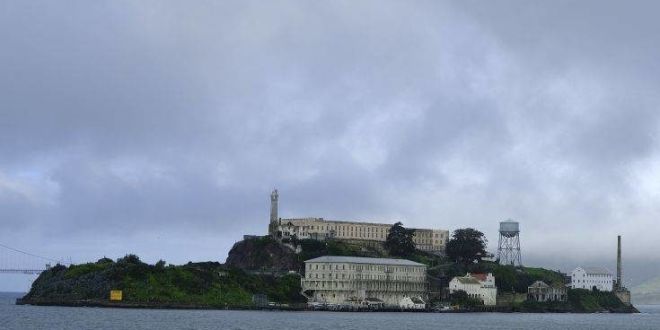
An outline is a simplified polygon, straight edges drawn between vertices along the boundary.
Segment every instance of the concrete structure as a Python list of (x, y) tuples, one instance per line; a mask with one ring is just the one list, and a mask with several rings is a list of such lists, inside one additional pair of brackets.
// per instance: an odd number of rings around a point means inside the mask
[(500, 222), (498, 249), (497, 259), (501, 265), (512, 265), (520, 267), (522, 266), (521, 259), (520, 244), (519, 233), (520, 235), (519, 224), (520, 223), (510, 220)]
[(253, 294), (252, 299), (252, 301), (255, 306), (262, 307), (268, 306), (268, 296), (265, 294)]
[(472, 274), (468, 273), (464, 276), (460, 277), (455, 277), (450, 281), (449, 286), (450, 295), (458, 291), (465, 291), (469, 297), (481, 300), (485, 305), (490, 306), (496, 305), (497, 291), (495, 284), (495, 278), (491, 273), (485, 274)]
[(615, 291), (614, 289), (615, 294), (623, 303), (627, 305), (631, 305), (631, 294), (629, 290), (625, 287), (623, 283), (622, 260), (621, 238), (620, 234), (617, 238), (617, 278), (615, 284)]
[(562, 283), (557, 285), (549, 285), (542, 281), (537, 281), (528, 287), (527, 299), (533, 301), (541, 302), (552, 301), (568, 301), (567, 289), (566, 285)]
[(615, 288), (618, 289), (623, 287), (622, 280), (622, 270), (621, 249), (621, 237), (620, 234), (617, 238), (617, 276), (615, 284)]
[(305, 261), (305, 274), (301, 281), (302, 293), (308, 300), (309, 304), (325, 304), (413, 308), (419, 308), (420, 304), (425, 305), (427, 288), (426, 277), (426, 265), (402, 259), (331, 256), (325, 256)]
[(421, 298), (417, 297), (404, 297), (399, 303), (399, 307), (406, 309), (424, 309), (426, 308), (426, 304)]
[[(330, 220), (315, 217), (303, 218), (278, 218), (278, 193), (275, 189), (271, 195), (271, 210), (269, 230), (269, 235), (279, 239), (295, 237), (299, 239), (314, 239), (318, 240), (333, 239), (380, 242), (384, 242), (393, 223), (383, 223), (348, 221)], [(444, 252), (449, 235), (448, 230), (432, 229), (420, 229), (412, 228), (415, 235), (413, 240), (419, 250), (440, 254)]]
[(613, 276), (607, 269), (596, 267), (576, 267), (571, 274), (571, 288), (576, 289), (585, 289), (590, 290), (597, 289), (601, 291), (613, 291)]

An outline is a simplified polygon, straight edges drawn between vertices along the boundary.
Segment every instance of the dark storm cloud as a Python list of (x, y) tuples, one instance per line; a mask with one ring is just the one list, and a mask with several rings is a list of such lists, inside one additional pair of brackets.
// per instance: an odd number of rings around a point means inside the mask
[[(0, 202), (4, 243), (81, 261), (133, 252), (153, 261), (161, 257), (173, 262), (224, 258), (228, 247), (243, 234), (265, 233), (269, 190), (276, 186), (281, 191), (281, 215), (374, 220), (402, 219), (408, 225), (447, 228), (477, 226), (495, 243), (497, 222), (510, 216), (523, 222), (524, 246), (533, 264), (546, 262), (568, 268), (592, 260), (607, 260), (616, 233), (638, 237), (625, 251), (636, 257), (657, 246), (657, 232), (644, 230), (659, 214), (660, 151), (658, 140), (660, 41), (652, 3), (606, 5), (599, 2), (555, 2), (546, 4), (521, 1), (488, 2), (268, 2), (99, 2), (73, 1), (66, 3), (9, 1), (0, 9)], [(567, 249), (582, 251), (560, 262), (553, 257)], [(585, 247), (585, 232), (592, 238)]]

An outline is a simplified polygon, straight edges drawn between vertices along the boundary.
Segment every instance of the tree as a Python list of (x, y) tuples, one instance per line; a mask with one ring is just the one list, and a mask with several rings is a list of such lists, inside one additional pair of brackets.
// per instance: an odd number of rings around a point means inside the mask
[(468, 264), (481, 261), (487, 254), (486, 249), (487, 240), (482, 232), (472, 228), (467, 228), (463, 229), (458, 229), (453, 232), (452, 237), (448, 242), (446, 246), (446, 252), (448, 257), (458, 263)]
[(166, 265), (166, 261), (165, 261), (161, 259), (162, 260), (160, 260), (155, 264), (155, 268), (160, 270), (164, 269)]
[(124, 258), (119, 258), (117, 261), (117, 263), (128, 264), (143, 264), (142, 262), (137, 255), (133, 254), (128, 254), (123, 257)]
[(469, 297), (469, 296), (466, 291), (460, 290), (458, 290), (453, 293), (450, 294), (450, 301), (454, 304), (460, 305), (463, 306), (469, 306), (467, 307), (474, 306), (483, 305), (482, 301), (478, 299)]
[(385, 247), (392, 256), (406, 257), (414, 253), (416, 249), (415, 243), (413, 242), (414, 232), (412, 229), (408, 229), (404, 228), (401, 222), (397, 222), (391, 227), (386, 239), (385, 243)]

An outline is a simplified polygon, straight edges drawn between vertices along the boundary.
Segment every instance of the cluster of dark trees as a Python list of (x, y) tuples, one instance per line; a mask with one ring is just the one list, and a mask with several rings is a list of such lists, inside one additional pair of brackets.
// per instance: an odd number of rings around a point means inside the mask
[[(454, 231), (451, 238), (446, 245), (446, 254), (453, 262), (464, 264), (469, 264), (479, 262), (488, 255), (486, 250), (487, 240), (484, 234), (478, 230), (471, 228), (459, 229)], [(391, 256), (405, 257), (409, 257), (415, 253), (416, 247), (413, 240), (414, 234), (414, 230), (405, 228), (401, 222), (397, 222), (391, 228), (385, 242), (385, 247)]]

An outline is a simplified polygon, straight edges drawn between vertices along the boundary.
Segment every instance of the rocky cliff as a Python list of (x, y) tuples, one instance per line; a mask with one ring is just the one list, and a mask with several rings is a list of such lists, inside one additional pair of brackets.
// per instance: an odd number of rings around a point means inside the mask
[(299, 271), (302, 265), (298, 257), (292, 250), (269, 237), (261, 237), (248, 239), (235, 243), (229, 252), (226, 261), (226, 266), (249, 270), (276, 271)]

